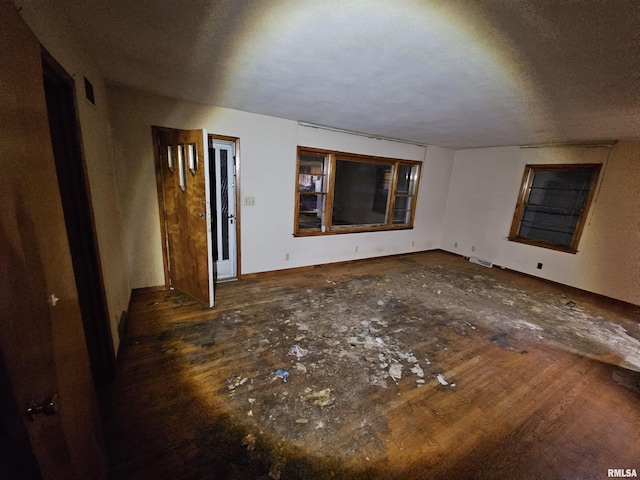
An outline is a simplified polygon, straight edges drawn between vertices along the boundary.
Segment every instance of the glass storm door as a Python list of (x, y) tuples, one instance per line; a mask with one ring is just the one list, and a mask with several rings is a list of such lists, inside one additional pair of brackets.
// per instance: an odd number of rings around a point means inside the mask
[(235, 171), (235, 143), (210, 138), (210, 156), (212, 160), (211, 165), (213, 167), (211, 184), (214, 185), (212, 203), (215, 207), (215, 226), (212, 230), (214, 235), (214, 256), (216, 275), (216, 281), (223, 281), (237, 278), (236, 229), (236, 201), (235, 186), (236, 182)]

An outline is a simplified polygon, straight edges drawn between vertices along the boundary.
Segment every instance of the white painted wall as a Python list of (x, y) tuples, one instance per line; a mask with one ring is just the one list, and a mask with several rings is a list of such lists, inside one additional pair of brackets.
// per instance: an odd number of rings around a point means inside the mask
[[(71, 34), (72, 29), (60, 7), (50, 0), (16, 0), (15, 4), (23, 18), (41, 43), (74, 79), (76, 84), (77, 107), (82, 138), (82, 143), (94, 216), (97, 239), (104, 279), (104, 285), (115, 349), (119, 346), (118, 323), (123, 311), (127, 310), (131, 291), (128, 264), (124, 239), (124, 232), (117, 186), (115, 165), (112, 148), (105, 87), (100, 73), (94, 66), (91, 60), (83, 51), (80, 43)], [(89, 103), (84, 97), (84, 76), (93, 83), (96, 105)]]
[[(467, 256), (476, 256), (504, 267), (640, 305), (640, 203), (640, 144), (622, 143), (610, 148), (565, 147), (524, 149), (517, 147), (510, 147), (464, 150), (456, 152), (448, 196), (441, 249)], [(596, 196), (590, 210), (577, 253), (571, 254), (509, 241), (507, 240), (525, 165), (544, 163), (603, 163), (603, 168)], [(536, 269), (538, 262), (543, 263), (543, 269)]]
[[(120, 187), (124, 212), (129, 259), (133, 288), (156, 285), (164, 283), (160, 228), (151, 137), (151, 125), (188, 129), (204, 128), (210, 133), (240, 138), (239, 156), (241, 176), (239, 184), (242, 197), (255, 197), (255, 206), (241, 205), (241, 270), (244, 274), (439, 248), (449, 178), (453, 161), (453, 150), (430, 148), (301, 126), (292, 121), (143, 94), (139, 92), (115, 88), (109, 91)], [(296, 173), (296, 150), (298, 145), (355, 153), (424, 161), (424, 165), (414, 230), (293, 238)]]

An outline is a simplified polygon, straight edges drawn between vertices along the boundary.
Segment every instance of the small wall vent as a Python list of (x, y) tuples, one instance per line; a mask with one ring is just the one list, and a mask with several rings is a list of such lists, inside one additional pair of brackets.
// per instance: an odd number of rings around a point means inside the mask
[(470, 262), (490, 268), (493, 266), (493, 263), (486, 260), (480, 259), (478, 257), (472, 256), (468, 258)]

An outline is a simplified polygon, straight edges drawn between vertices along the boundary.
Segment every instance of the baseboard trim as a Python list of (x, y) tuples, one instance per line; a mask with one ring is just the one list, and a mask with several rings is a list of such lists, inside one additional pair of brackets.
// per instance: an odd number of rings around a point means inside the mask
[[(561, 287), (569, 292), (573, 292), (577, 295), (585, 295), (595, 297), (614, 306), (618, 306), (624, 309), (633, 311), (638, 309), (638, 314), (640, 314), (640, 306), (633, 303), (618, 299), (602, 294), (577, 287), (571, 286), (566, 284), (513, 269), (496, 264), (492, 264), (494, 269), (500, 269), (515, 274), (523, 276), (557, 286)], [(445, 250), (440, 250), (440, 251), (463, 258), (468, 259), (468, 256)]]
[(424, 250), (394, 254), (383, 255), (379, 256), (340, 261), (304, 266), (273, 270), (260, 272), (246, 273), (242, 275), (242, 280), (247, 279), (255, 279), (265, 276), (283, 274), (294, 272), (299, 272), (310, 271), (330, 266), (353, 264), (363, 262), (386, 258), (407, 256), (415, 254), (439, 251), (438, 249), (430, 249), (428, 250)]

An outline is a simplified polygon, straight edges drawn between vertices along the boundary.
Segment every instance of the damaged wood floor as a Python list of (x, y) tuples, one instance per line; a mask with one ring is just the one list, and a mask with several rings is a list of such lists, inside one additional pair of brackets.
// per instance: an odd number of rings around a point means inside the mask
[(611, 468), (640, 469), (640, 309), (504, 270), (484, 268), (443, 252), (428, 252), (260, 276), (217, 286), (216, 307), (211, 311), (177, 292), (143, 291), (134, 293), (129, 314), (129, 325), (120, 353), (117, 379), (101, 397), (112, 479), (528, 479), (603, 479)]

